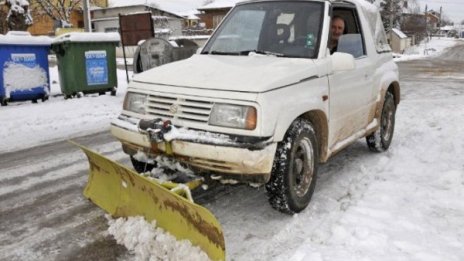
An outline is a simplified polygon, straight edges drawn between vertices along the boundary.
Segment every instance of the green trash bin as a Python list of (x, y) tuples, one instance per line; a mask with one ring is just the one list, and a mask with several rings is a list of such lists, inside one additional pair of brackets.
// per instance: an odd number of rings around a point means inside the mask
[(81, 94), (95, 93), (104, 94), (109, 91), (113, 96), (116, 95), (117, 84), (116, 65), (116, 46), (118, 46), (120, 37), (118, 33), (68, 33), (55, 38), (51, 47), (57, 57), (59, 76), (61, 90), (66, 100), (67, 99)]

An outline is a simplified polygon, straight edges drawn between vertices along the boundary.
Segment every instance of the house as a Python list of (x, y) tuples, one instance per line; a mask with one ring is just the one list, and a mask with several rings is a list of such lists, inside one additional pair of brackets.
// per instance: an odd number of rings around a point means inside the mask
[(426, 15), (427, 21), (426, 19), (428, 29), (431, 31), (436, 31), (440, 26), (440, 13), (433, 10), (431, 10), (427, 12)]
[(119, 32), (119, 14), (129, 14), (145, 12), (151, 12), (152, 16), (155, 33), (155, 35), (181, 35), (184, 22), (184, 18), (179, 15), (154, 7), (142, 4), (138, 5), (130, 5), (96, 9), (91, 10), (91, 19), (93, 31), (98, 32)]
[[(81, 5), (73, 9), (70, 14), (70, 18), (68, 22), (61, 20), (55, 20), (48, 16), (39, 5), (37, 1), (30, 1), (30, 6), (31, 14), (33, 18), (33, 24), (27, 30), (33, 35), (54, 35), (57, 28), (65, 27), (70, 28), (79, 28), (84, 29), (84, 22), (83, 9)], [(108, 7), (108, 0), (90, 0), (91, 8), (100, 7)]]
[(207, 29), (214, 29), (218, 26), (225, 16), (235, 4), (244, 0), (216, 0), (209, 4), (197, 8), (201, 13), (197, 15), (204, 22)]
[(393, 52), (398, 53), (403, 53), (405, 49), (411, 46), (412, 41), (413, 40), (401, 31), (399, 29), (393, 28), (391, 32), (387, 32), (387, 38), (389, 42)]
[(451, 37), (455, 37), (464, 38), (464, 25), (448, 25), (441, 27), (439, 31), (440, 35)]

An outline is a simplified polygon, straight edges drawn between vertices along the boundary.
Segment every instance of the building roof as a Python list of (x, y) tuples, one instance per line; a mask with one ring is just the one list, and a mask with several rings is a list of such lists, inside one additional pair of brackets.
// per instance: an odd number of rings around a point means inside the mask
[(139, 5), (144, 5), (174, 14), (179, 16), (184, 17), (191, 12), (196, 10), (196, 9), (204, 4), (205, 0), (109, 0), (109, 7), (119, 7)]
[(214, 0), (214, 1), (210, 3), (205, 5), (198, 8), (197, 9), (202, 11), (206, 10), (223, 9), (231, 8), (235, 6), (235, 4), (245, 0)]
[(408, 38), (401, 30), (394, 28), (392, 29), (395, 34), (400, 38), (403, 39)]

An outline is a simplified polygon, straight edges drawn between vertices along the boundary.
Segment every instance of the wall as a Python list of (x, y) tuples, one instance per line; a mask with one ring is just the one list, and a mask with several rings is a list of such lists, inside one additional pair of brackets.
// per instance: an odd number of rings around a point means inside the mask
[(92, 22), (94, 26), (94, 31), (99, 32), (107, 32), (110, 28), (110, 30), (119, 29), (119, 14), (124, 14), (140, 12), (149, 11), (151, 10), (153, 16), (162, 17), (166, 17), (165, 23), (158, 21), (154, 21), (154, 25), (155, 31), (164, 28), (169, 28), (171, 32), (170, 36), (175, 36), (182, 35), (182, 31), (184, 22), (184, 19), (178, 17), (166, 12), (155, 9), (153, 9), (143, 5), (138, 5), (134, 6), (130, 6), (104, 9), (92, 10)]
[(208, 10), (203, 11), (203, 12), (204, 13), (196, 15), (201, 19), (201, 21), (205, 23), (207, 29), (215, 29), (217, 26), (228, 12), (230, 9), (229, 7), (228, 9)]

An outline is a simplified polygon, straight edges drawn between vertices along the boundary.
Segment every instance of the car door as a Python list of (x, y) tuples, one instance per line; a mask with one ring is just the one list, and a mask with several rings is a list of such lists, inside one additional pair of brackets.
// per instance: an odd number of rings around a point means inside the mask
[(348, 34), (343, 36), (348, 41), (343, 41), (346, 45), (344, 47), (342, 42), (339, 43), (338, 52), (343, 52), (352, 54), (355, 59), (355, 69), (347, 71), (340, 71), (332, 73), (329, 77), (329, 105), (330, 123), (329, 144), (334, 145), (352, 136), (357, 132), (363, 129), (368, 125), (368, 121), (370, 109), (370, 101), (372, 93), (373, 77), (373, 72), (372, 61), (366, 52), (366, 48), (364, 38), (364, 34), (357, 14), (357, 10), (353, 7), (334, 10), (334, 13), (344, 18), (348, 27)]

